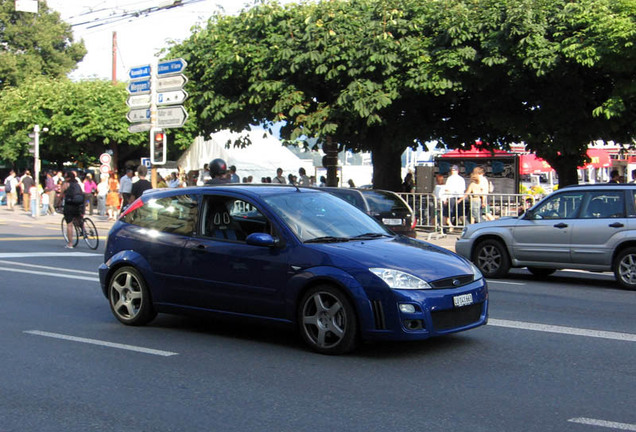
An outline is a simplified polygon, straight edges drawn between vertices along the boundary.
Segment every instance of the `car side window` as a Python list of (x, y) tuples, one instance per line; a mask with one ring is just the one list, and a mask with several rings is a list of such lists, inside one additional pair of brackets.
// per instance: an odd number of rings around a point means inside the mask
[(220, 240), (237, 241), (244, 241), (251, 233), (271, 233), (271, 225), (267, 219), (253, 204), (243, 200), (229, 197), (210, 196), (205, 198), (203, 205), (202, 216), (203, 223), (202, 230), (202, 236)]
[(605, 218), (625, 218), (625, 202), (624, 197), (625, 195), (623, 191), (598, 191), (598, 192), (589, 192), (589, 199), (585, 207), (582, 212), (582, 218), (590, 219)]
[(192, 235), (197, 218), (198, 210), (198, 204), (196, 198), (190, 195), (178, 195), (157, 199), (150, 199), (142, 206), (125, 216), (125, 222), (142, 227), (152, 229), (158, 230), (163, 232), (184, 235)]
[(533, 219), (573, 219), (578, 217), (579, 212), (584, 194), (583, 192), (566, 192), (554, 195), (543, 202), (532, 212)]

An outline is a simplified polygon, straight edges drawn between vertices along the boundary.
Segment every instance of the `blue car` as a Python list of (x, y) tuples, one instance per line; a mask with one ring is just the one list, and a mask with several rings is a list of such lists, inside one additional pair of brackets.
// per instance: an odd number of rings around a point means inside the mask
[(488, 307), (487, 285), (479, 270), (468, 260), (436, 246), (391, 232), (359, 209), (326, 192), (289, 186), (258, 186), (226, 185), (148, 191), (126, 209), (109, 233), (104, 262), (99, 269), (101, 287), (115, 317), (126, 325), (145, 325), (159, 313), (208, 313), (281, 322), (294, 326), (311, 349), (324, 354), (338, 354), (352, 351), (360, 340), (417, 340), (467, 330), (486, 324)]

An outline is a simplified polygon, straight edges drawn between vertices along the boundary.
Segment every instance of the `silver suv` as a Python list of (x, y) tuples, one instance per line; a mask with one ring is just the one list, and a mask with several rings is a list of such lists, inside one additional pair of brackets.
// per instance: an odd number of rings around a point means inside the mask
[(625, 289), (636, 290), (636, 184), (597, 184), (593, 185), (576, 185), (565, 187), (548, 196), (518, 218), (506, 218), (467, 226), (456, 244), (456, 252), (474, 262), (486, 277), (495, 278), (505, 276), (511, 267), (525, 267), (536, 276), (545, 277), (560, 269), (579, 269), (597, 272), (613, 271), (618, 282)]

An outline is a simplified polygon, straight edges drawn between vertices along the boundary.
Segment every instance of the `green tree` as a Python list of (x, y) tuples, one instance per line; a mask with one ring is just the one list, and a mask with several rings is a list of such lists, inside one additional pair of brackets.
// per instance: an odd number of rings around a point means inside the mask
[(137, 147), (148, 144), (148, 135), (143, 133), (133, 134), (128, 132), (129, 123), (126, 118), (128, 108), (126, 104), (127, 92), (124, 84), (112, 85), (110, 81), (100, 80), (73, 82), (65, 78), (55, 79), (38, 78), (33, 80), (27, 80), (20, 86), (8, 88), (0, 93), (0, 137), (0, 152), (6, 161), (13, 162), (21, 158), (28, 157), (27, 149), (29, 140), (28, 135), (36, 124), (50, 129), (41, 135), (41, 157), (59, 165), (67, 161), (75, 161), (85, 164), (95, 164), (100, 153), (110, 148), (119, 160), (125, 160), (136, 155)]
[(46, 6), (46, 2), (39, 1), (39, 13), (15, 12), (14, 0), (0, 0), (0, 89), (19, 84), (27, 78), (40, 75), (51, 77), (61, 77), (73, 70), (86, 53), (84, 42), (73, 42), (73, 37), (70, 25), (60, 20), (59, 14), (52, 11)]

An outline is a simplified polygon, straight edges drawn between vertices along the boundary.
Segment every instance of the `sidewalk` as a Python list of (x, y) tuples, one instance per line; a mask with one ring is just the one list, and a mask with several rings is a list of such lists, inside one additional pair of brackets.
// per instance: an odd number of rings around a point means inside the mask
[[(40, 216), (36, 218), (31, 217), (31, 214), (17, 208), (13, 211), (8, 211), (5, 205), (0, 208), (0, 225), (13, 224), (36, 226), (52, 226), (61, 227), (62, 214)], [(418, 231), (416, 238), (448, 249), (454, 252), (455, 248), (455, 243), (459, 234), (442, 235), (441, 234)], [(107, 216), (91, 215), (86, 214), (93, 221), (97, 227), (101, 237), (105, 237), (113, 224), (113, 221), (108, 221)]]

